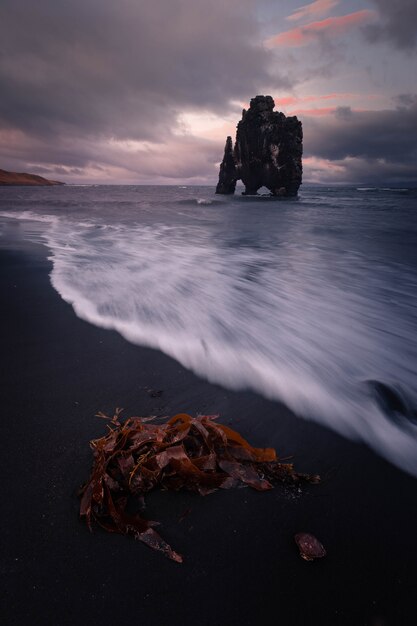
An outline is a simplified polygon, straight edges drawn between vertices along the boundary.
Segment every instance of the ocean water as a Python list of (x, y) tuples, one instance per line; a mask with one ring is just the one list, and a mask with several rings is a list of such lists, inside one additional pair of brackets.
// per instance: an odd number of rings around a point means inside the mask
[(299, 417), (316, 420), (345, 436), (364, 441), (378, 453), (405, 470), (417, 476), (417, 191), (403, 189), (302, 187), (299, 199), (275, 200), (267, 197), (215, 196), (212, 187), (70, 186), (45, 188), (0, 188), (0, 246), (12, 231), (24, 239), (45, 244), (53, 264), (51, 284), (79, 317), (99, 327), (115, 329), (130, 342), (160, 349), (201, 376), (229, 388), (253, 390), (269, 398), (285, 402)]

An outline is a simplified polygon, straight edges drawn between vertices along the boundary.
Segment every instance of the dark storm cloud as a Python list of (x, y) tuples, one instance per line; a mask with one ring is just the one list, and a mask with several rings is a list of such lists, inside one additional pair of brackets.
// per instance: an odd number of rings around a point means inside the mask
[(397, 96), (398, 107), (394, 109), (375, 111), (354, 111), (346, 107), (339, 108), (333, 115), (319, 120), (310, 118), (304, 122), (304, 142), (306, 157), (314, 157), (327, 160), (334, 165), (344, 167), (339, 173), (334, 169), (331, 175), (332, 179), (349, 180), (364, 180), (376, 182), (401, 180), (417, 184), (417, 97), (412, 94)]
[(417, 94), (407, 93), (403, 94), (400, 94), (393, 99), (397, 102), (397, 108), (409, 108), (417, 104)]
[(201, 0), (159, 0), (153, 3), (146, 0), (73, 0), (66, 2), (55, 0), (2, 0), (0, 7), (0, 88), (2, 95), (0, 102), (0, 127), (21, 129), (28, 134), (53, 138), (73, 135), (163, 141), (171, 132), (176, 122), (176, 114), (185, 109), (205, 109), (217, 111), (227, 109), (229, 99), (245, 99), (256, 92), (265, 81), (271, 82), (267, 72), (269, 53), (254, 43), (258, 39), (255, 21), (251, 12), (251, 0), (231, 0), (221, 3), (212, 3)]
[(417, 156), (417, 102), (409, 106), (390, 110), (374, 111), (352, 111), (345, 107), (336, 110), (335, 114), (324, 121), (310, 119), (305, 126), (305, 147), (308, 154), (332, 160), (336, 160), (348, 157), (352, 157), (384, 159), (394, 162), (416, 162)]
[(378, 24), (369, 25), (364, 29), (368, 39), (372, 42), (381, 42), (388, 41), (395, 45), (398, 49), (411, 50), (417, 46), (417, 0), (373, 0), (377, 7), (382, 21)]

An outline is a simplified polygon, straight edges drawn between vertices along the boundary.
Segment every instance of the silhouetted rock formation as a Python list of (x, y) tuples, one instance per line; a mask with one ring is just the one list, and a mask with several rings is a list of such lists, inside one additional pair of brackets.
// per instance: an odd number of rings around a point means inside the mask
[(220, 166), (219, 179), (216, 189), (216, 194), (233, 194), (235, 191), (237, 176), (233, 152), (233, 146), (232, 139), (229, 135), (226, 141), (223, 160)]
[(237, 180), (242, 180), (245, 186), (245, 194), (253, 195), (264, 185), (274, 196), (296, 196), (302, 181), (302, 123), (295, 117), (287, 117), (281, 112), (273, 111), (275, 104), (271, 96), (258, 95), (251, 100), (249, 110), (243, 110), (241, 120), (238, 124), (235, 145), (233, 150), (231, 137), (227, 138), (223, 160), (220, 167), (219, 180), (216, 190), (217, 194), (230, 194), (234, 192)]
[(55, 181), (46, 179), (40, 176), (31, 174), (23, 173), (18, 173), (6, 171), (0, 169), (0, 185), (11, 186), (45, 186), (62, 185), (66, 183)]

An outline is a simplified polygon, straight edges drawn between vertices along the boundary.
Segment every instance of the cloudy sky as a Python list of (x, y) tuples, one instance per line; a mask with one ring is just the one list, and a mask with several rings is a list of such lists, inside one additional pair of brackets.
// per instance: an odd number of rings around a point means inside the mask
[(277, 109), (299, 116), (304, 126), (304, 181), (330, 183), (417, 184), (417, 0), (320, 0), (304, 5), (286, 0), (78, 0), (0, 0), (0, 168), (15, 171), (28, 171), (69, 182), (151, 183), (160, 184), (214, 184), (227, 134), (233, 135), (242, 110), (256, 93), (273, 95)]

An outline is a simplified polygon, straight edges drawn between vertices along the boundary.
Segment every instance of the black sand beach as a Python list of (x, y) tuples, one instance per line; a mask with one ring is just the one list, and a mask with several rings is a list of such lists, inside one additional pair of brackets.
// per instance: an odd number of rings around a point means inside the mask
[[(285, 407), (249, 392), (234, 393), (200, 379), (160, 352), (131, 345), (115, 332), (98, 329), (77, 318), (69, 305), (62, 301), (49, 282), (46, 249), (34, 246), (25, 250), (2, 250), (0, 260), (2, 375), (1, 461), (2, 491), (1, 624), (67, 625), (74, 624), (126, 625), (136, 623), (146, 626), (180, 625), (219, 626), (271, 624), (337, 626), (411, 626), (417, 623), (416, 585), (417, 581), (416, 480), (387, 463), (363, 445), (350, 442), (317, 425), (294, 417)], [(215, 493), (205, 498), (186, 493), (155, 493), (148, 501), (148, 515), (162, 522), (162, 534), (186, 559), (179, 566), (131, 539), (98, 531), (91, 535), (78, 518), (77, 488), (88, 477), (91, 459), (88, 441), (104, 433), (105, 424), (93, 415), (99, 410), (110, 412), (117, 406), (125, 408), (125, 414), (217, 413), (256, 445), (276, 447), (279, 456), (293, 455), (298, 470), (321, 474), (323, 483), (296, 491), (278, 488), (263, 494), (244, 488)], [(328, 557), (312, 564), (301, 560), (292, 536), (299, 531), (313, 532), (327, 547)], [(151, 398), (145, 388), (164, 390), (161, 397)], [(180, 522), (181, 514), (190, 508), (190, 513)]]

